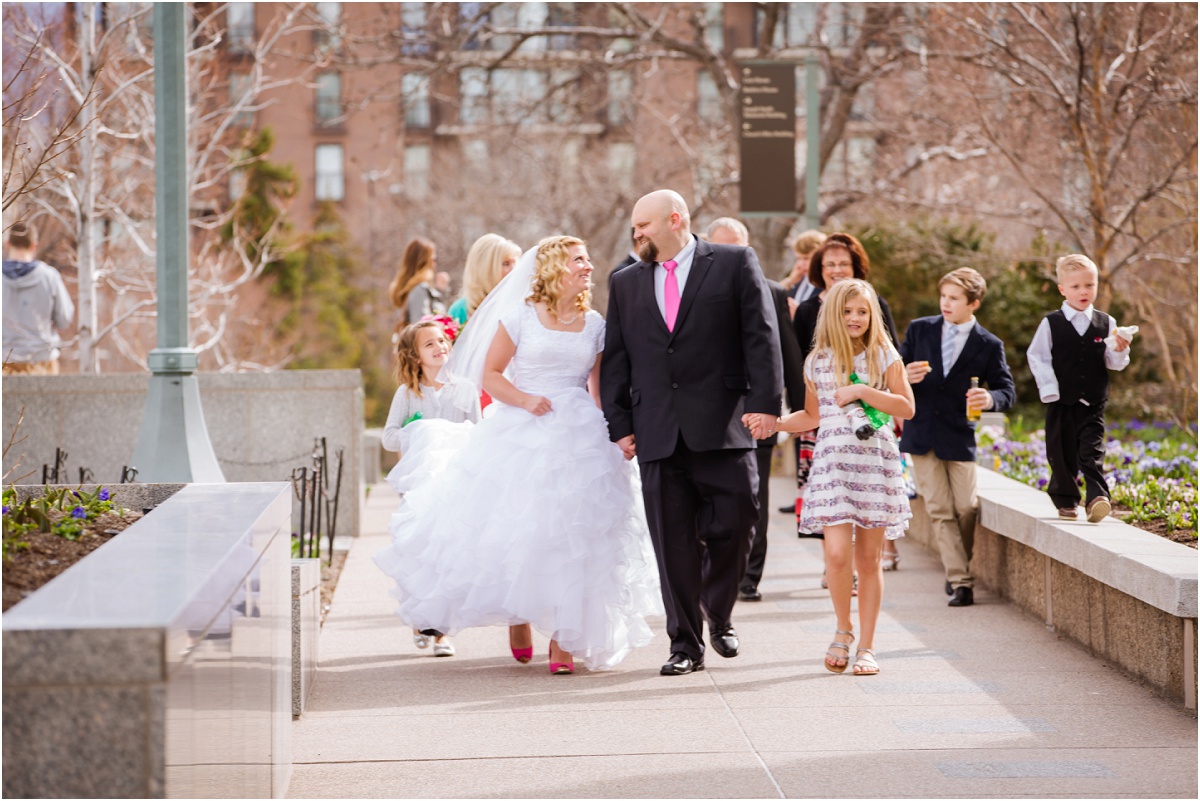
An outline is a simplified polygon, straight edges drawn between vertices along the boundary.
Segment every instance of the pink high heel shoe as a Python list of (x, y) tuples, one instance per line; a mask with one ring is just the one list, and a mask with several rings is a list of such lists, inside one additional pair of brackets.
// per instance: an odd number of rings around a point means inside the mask
[(563, 663), (553, 661), (553, 646), (549, 652), (550, 659), (549, 666), (549, 670), (552, 675), (568, 675), (573, 674), (574, 665), (572, 656), (569, 662)]
[(527, 664), (533, 659), (533, 649), (532, 645), (520, 648), (512, 646), (511, 642), (512, 638), (512, 627), (510, 627), (510, 650), (514, 659), (522, 664)]

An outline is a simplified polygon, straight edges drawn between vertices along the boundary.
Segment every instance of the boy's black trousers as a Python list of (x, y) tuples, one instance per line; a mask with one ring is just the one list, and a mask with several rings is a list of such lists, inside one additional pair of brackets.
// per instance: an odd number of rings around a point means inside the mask
[(1052, 402), (1046, 406), (1046, 451), (1051, 473), (1047, 490), (1056, 508), (1071, 508), (1079, 505), (1080, 495), (1077, 480), (1081, 471), (1084, 478), (1086, 491), (1086, 503), (1099, 496), (1110, 497), (1110, 491), (1103, 474), (1103, 462), (1106, 448), (1104, 414), (1106, 403), (1091, 405), (1078, 402), (1071, 404)]

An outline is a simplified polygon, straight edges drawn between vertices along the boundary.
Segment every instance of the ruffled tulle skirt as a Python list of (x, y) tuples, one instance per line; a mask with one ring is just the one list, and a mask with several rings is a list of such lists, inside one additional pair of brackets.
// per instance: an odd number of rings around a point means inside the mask
[(388, 479), (404, 496), (389, 525), (393, 543), (374, 557), (379, 567), (397, 582), (392, 594), (401, 602), (397, 613), (410, 627), (454, 633), (473, 626), (529, 623), (593, 670), (611, 667), (653, 637), (644, 617), (662, 612), (656, 563), (650, 543), (635, 468), (608, 438), (604, 417), (585, 390), (575, 389), (547, 394), (554, 411), (540, 417), (498, 403), (495, 412), (475, 426), (434, 420), (414, 422), (409, 449)]

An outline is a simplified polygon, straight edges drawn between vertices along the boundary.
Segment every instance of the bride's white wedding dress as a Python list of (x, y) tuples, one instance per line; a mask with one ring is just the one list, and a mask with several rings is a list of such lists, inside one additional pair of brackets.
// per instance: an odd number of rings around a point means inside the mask
[(611, 667), (653, 637), (644, 617), (663, 612), (656, 569), (634, 467), (608, 437), (606, 419), (586, 389), (586, 380), (604, 343), (604, 318), (590, 310), (581, 333), (546, 329), (532, 306), (524, 303), (499, 318), (516, 347), (508, 375), (520, 390), (550, 399), (553, 411), (539, 417), (519, 408), (495, 403), (496, 410), (475, 426), (416, 420), (409, 448), (390, 479), (404, 496), (389, 526), (394, 543), (374, 557), (380, 568), (394, 579), (399, 615), (410, 627), (454, 634), (467, 627), (529, 623), (593, 670)]

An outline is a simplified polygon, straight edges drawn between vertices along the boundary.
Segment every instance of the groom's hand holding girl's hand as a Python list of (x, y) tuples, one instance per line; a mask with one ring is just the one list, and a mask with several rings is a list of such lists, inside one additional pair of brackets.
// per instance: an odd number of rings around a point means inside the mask
[(742, 420), (743, 424), (748, 428), (755, 439), (764, 439), (771, 436), (776, 432), (778, 417), (774, 415), (755, 413), (748, 413), (743, 415)]

